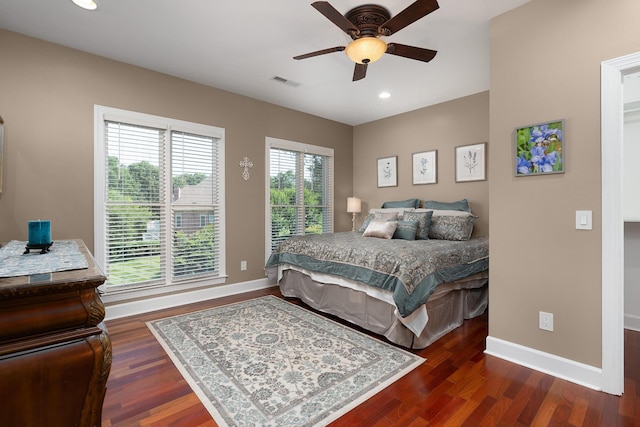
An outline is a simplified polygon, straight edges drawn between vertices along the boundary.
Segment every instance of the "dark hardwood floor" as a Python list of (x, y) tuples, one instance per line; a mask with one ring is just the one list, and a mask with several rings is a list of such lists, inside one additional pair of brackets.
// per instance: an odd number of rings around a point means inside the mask
[[(640, 426), (640, 333), (625, 330), (625, 391), (622, 397), (599, 392), (484, 354), (487, 331), (487, 314), (469, 321), (427, 348), (416, 353), (427, 359), (425, 363), (330, 425), (333, 426), (529, 426)], [(147, 321), (234, 302), (269, 294), (280, 295), (274, 288), (106, 322), (113, 346), (113, 362), (103, 409), (103, 426), (217, 426), (214, 421), (147, 328)]]

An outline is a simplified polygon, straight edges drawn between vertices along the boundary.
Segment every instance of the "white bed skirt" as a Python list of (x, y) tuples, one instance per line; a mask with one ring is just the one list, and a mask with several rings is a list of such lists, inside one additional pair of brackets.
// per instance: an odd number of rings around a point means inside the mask
[(334, 283), (319, 282), (317, 277), (312, 278), (304, 272), (293, 269), (283, 269), (277, 272), (273, 271), (269, 272), (270, 281), (278, 281), (282, 296), (299, 298), (314, 309), (334, 315), (370, 331), (384, 336), (393, 343), (409, 348), (420, 349), (426, 347), (439, 338), (462, 324), (464, 320), (478, 316), (484, 312), (488, 304), (488, 272), (482, 272), (459, 281), (440, 285), (425, 304), (414, 314), (412, 319), (402, 319), (397, 313), (395, 305), (389, 301), (390, 295), (385, 295), (385, 291), (375, 290), (371, 292), (364, 291), (362, 284), (346, 286)]

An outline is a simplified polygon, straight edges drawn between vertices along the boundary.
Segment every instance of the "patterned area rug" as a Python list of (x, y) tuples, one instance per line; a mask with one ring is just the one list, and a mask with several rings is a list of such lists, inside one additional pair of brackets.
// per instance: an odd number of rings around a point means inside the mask
[(336, 419), (424, 362), (420, 357), (327, 319), (310, 311), (273, 296), (267, 296), (239, 303), (149, 322), (149, 327), (215, 420), (221, 426), (323, 426)]

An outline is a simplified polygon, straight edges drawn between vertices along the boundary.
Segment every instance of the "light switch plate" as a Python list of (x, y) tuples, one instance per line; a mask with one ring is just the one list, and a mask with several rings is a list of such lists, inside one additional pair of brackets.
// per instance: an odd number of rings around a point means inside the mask
[(592, 210), (586, 210), (584, 211), (576, 211), (576, 229), (581, 230), (592, 230)]

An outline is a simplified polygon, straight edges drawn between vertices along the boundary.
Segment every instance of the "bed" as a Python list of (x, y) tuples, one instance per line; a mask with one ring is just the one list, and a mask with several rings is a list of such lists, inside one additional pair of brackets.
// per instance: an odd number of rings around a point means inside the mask
[[(282, 296), (299, 298), (313, 308), (336, 316), (385, 337), (392, 342), (408, 348), (424, 348), (468, 319), (482, 314), (488, 305), (488, 276), (489, 242), (487, 237), (471, 237), (471, 227), (465, 226), (462, 234), (458, 233), (462, 222), (473, 224), (474, 216), (468, 212), (441, 210), (416, 209), (396, 211), (395, 218), (384, 209), (379, 209), (384, 213), (374, 212), (359, 231), (299, 236), (292, 237), (280, 243), (269, 257), (265, 269), (270, 283), (279, 285)], [(421, 216), (429, 216), (431, 230), (423, 224), (403, 231), (402, 226)], [(377, 227), (393, 227), (386, 223), (395, 223), (392, 236), (367, 233), (371, 229)], [(415, 233), (416, 238), (404, 238), (397, 233), (405, 231), (407, 236)]]

